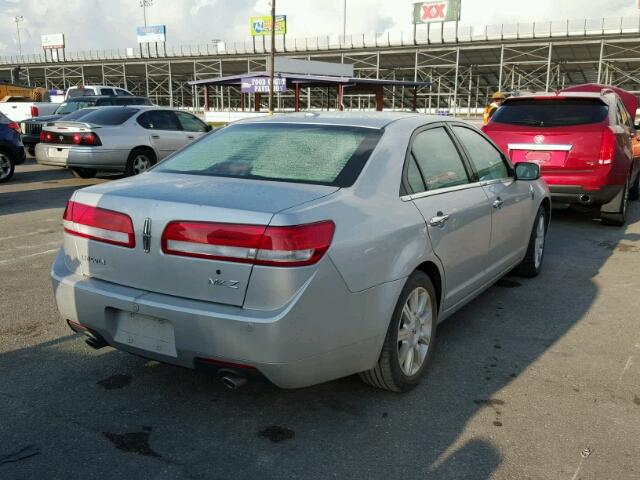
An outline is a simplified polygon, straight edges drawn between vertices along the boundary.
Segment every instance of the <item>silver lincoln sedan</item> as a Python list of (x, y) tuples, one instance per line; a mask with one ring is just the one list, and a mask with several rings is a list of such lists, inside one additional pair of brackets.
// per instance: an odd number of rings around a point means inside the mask
[(519, 163), (515, 168), (501, 151), (476, 128), (457, 120), (413, 114), (296, 114), (243, 121), (208, 134), (141, 175), (76, 191), (64, 212), (64, 244), (51, 270), (58, 310), (74, 331), (85, 333), (92, 348), (109, 346), (152, 359), (186, 367), (213, 369), (227, 386), (235, 389), (252, 377), (263, 377), (283, 388), (302, 387), (357, 373), (367, 384), (394, 391), (408, 391), (420, 381), (431, 359), (436, 339), (436, 326), (508, 272), (534, 277), (540, 271), (550, 216), (550, 196), (537, 164)]

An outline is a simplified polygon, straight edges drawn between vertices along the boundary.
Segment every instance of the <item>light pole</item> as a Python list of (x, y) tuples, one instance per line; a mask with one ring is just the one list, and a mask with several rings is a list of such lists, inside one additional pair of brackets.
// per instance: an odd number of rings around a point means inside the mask
[(276, 0), (271, 0), (271, 41), (270, 60), (269, 79), (270, 77), (269, 86), (269, 115), (273, 114), (273, 103), (274, 90), (275, 46), (276, 22)]
[(343, 0), (343, 42), (346, 42), (346, 22), (347, 4), (347, 0)]
[(21, 15), (13, 17), (16, 24), (19, 53), (21, 57), (22, 55), (22, 51), (20, 34), (19, 23), (20, 22), (24, 20), (24, 17)]
[(144, 25), (146, 28), (147, 24), (146, 9), (147, 7), (151, 7), (153, 4), (153, 0), (140, 0), (139, 4), (143, 9)]

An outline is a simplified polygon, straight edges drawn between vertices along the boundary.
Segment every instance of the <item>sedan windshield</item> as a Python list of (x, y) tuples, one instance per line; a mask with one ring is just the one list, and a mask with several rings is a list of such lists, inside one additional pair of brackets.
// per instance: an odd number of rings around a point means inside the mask
[(95, 101), (76, 101), (72, 102), (64, 102), (56, 109), (55, 114), (64, 115), (75, 111), (84, 108), (91, 107), (95, 105)]
[(288, 123), (257, 123), (233, 125), (206, 136), (159, 165), (154, 171), (215, 176), (309, 183), (346, 187), (353, 184), (376, 145), (382, 134), (382, 130), (358, 127)]

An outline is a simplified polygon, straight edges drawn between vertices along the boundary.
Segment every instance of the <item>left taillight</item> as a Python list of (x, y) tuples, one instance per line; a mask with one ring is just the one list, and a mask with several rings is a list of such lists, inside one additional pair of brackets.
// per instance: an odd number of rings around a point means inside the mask
[(63, 216), (63, 221), (64, 231), (69, 234), (101, 242), (124, 247), (131, 248), (135, 248), (135, 238), (132, 220), (128, 215), (118, 212), (76, 202), (69, 201), (65, 209)]
[(302, 225), (288, 226), (265, 226), (200, 222), (175, 221), (168, 224), (162, 235), (162, 249), (165, 254), (259, 265), (289, 267), (312, 265), (318, 262), (330, 247), (335, 229), (333, 221), (325, 221)]
[(16, 122), (11, 122), (7, 124), (7, 127), (17, 132), (17, 133), (21, 133), (21, 129), (19, 124)]

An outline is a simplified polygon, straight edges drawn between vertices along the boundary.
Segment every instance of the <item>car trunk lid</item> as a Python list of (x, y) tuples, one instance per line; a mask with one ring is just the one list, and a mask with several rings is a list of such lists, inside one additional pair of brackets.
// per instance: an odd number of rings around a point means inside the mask
[(233, 262), (207, 258), (184, 257), (163, 252), (162, 234), (169, 223), (179, 221), (266, 226), (276, 212), (337, 192), (337, 187), (190, 175), (150, 173), (139, 177), (97, 186), (77, 192), (73, 201), (123, 213), (130, 217), (134, 229), (135, 246), (131, 248), (75, 236), (73, 247), (65, 241), (67, 261), (78, 266), (83, 275), (143, 290), (237, 306), (242, 305), (253, 267), (251, 263)]

